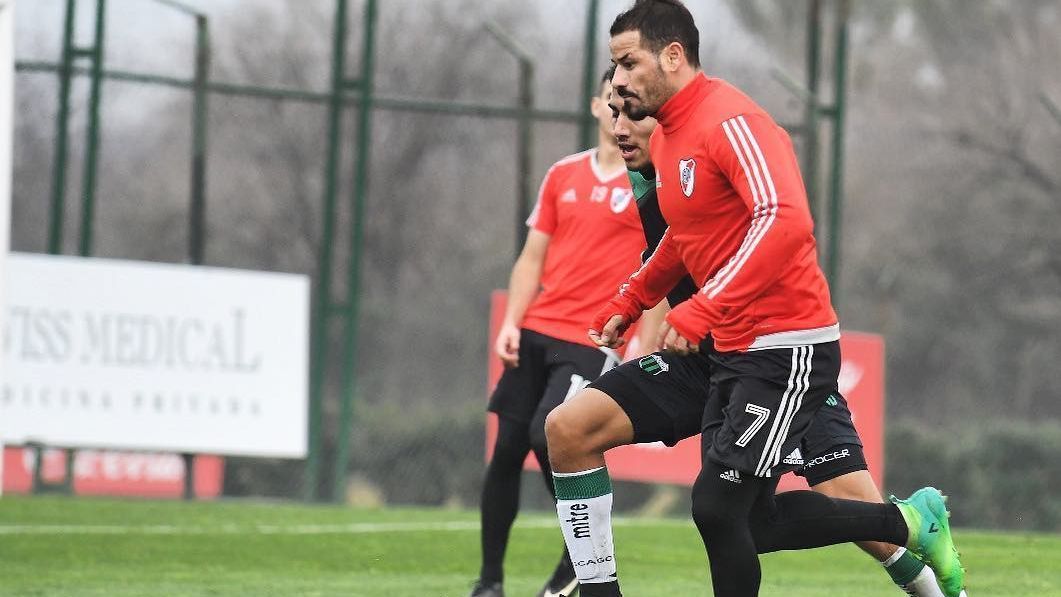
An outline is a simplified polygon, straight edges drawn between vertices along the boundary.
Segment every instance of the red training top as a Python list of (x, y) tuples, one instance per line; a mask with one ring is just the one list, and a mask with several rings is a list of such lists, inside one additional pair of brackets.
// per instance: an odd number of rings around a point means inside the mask
[(561, 340), (595, 347), (587, 335), (587, 324), (601, 304), (608, 300), (631, 271), (638, 266), (645, 242), (635, 201), (624, 166), (608, 174), (600, 171), (596, 148), (561, 159), (550, 168), (543, 181), (536, 205), (527, 222), (529, 226), (551, 236), (548, 247), (541, 279), (542, 289), (525, 314), (521, 327)]
[(651, 137), (650, 152), (657, 174), (656, 184), (661, 210), (669, 226), (652, 258), (628, 280), (612, 304), (613, 311), (630, 315), (656, 304), (687, 271), (702, 290), (669, 313), (666, 320), (686, 339), (699, 342), (710, 333), (718, 351), (741, 351), (829, 342), (839, 338), (838, 320), (830, 301), (829, 288), (817, 260), (817, 250), (806, 194), (790, 138), (761, 107), (729, 83), (700, 74), (664, 104), (656, 116), (660, 124)]

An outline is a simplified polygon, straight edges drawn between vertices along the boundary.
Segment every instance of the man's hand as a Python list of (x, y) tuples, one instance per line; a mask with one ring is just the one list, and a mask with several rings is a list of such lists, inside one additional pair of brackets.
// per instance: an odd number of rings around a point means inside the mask
[(642, 307), (627, 297), (620, 295), (613, 298), (597, 312), (590, 323), (589, 334), (590, 339), (599, 346), (611, 348), (618, 348), (627, 343), (621, 337), (628, 327), (642, 315)]
[(697, 343), (691, 342), (684, 337), (665, 320), (664, 320), (660, 326), (657, 343), (663, 351), (673, 352), (680, 355), (686, 355), (699, 352), (699, 347)]
[(502, 361), (506, 368), (513, 368), (518, 366), (519, 362), (519, 349), (521, 333), (519, 327), (510, 323), (503, 324), (495, 342), (495, 351)]
[(616, 314), (611, 316), (603, 326), (601, 330), (589, 329), (589, 337), (596, 345), (615, 349), (622, 346), (627, 342), (621, 336), (622, 331), (626, 328), (628, 324), (622, 315)]

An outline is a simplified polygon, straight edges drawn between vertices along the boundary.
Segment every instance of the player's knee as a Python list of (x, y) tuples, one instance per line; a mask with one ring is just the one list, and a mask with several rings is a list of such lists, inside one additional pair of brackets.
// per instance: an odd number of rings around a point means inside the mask
[(694, 483), (692, 491), (692, 517), (705, 541), (710, 537), (720, 533), (725, 533), (740, 522), (740, 513), (731, 499), (726, 496), (732, 492), (727, 491), (728, 487), (723, 484), (732, 482), (720, 478), (717, 473), (713, 471), (713, 467), (705, 466)]
[(553, 410), (546, 419), (545, 430), (548, 451), (554, 464), (591, 455), (598, 455), (613, 447), (629, 443), (633, 440), (632, 424), (620, 408), (599, 390), (586, 389)]
[(711, 493), (702, 471), (694, 483), (691, 495), (691, 511), (692, 517), (697, 527), (702, 530), (706, 528), (711, 528), (717, 524), (717, 513), (712, 507), (712, 500)]
[(561, 405), (549, 413), (546, 418), (544, 430), (548, 452), (555, 457), (566, 453), (577, 445), (578, 439), (582, 432), (581, 427), (576, 417), (572, 416), (565, 407)]

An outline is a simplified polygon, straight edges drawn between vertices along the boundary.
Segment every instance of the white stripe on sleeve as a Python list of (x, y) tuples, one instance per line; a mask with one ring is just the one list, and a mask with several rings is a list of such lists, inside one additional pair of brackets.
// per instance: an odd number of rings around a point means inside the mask
[(723, 123), (723, 128), (744, 172), (750, 188), (754, 204), (752, 224), (745, 238), (737, 252), (729, 261), (701, 290), (710, 298), (714, 298), (725, 288), (741, 269), (774, 222), (778, 209), (776, 189), (760, 148), (743, 116), (739, 116)]

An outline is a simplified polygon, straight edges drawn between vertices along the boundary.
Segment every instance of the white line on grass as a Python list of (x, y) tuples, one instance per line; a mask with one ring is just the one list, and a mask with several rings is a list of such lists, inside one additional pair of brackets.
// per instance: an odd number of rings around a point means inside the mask
[[(441, 522), (417, 522), (275, 525), (262, 524), (246, 525), (227, 524), (214, 526), (146, 525), (46, 525), (0, 525), (0, 535), (210, 535), (230, 535), (249, 534), (272, 535), (357, 534), (404, 532), (435, 532), (478, 531), (480, 526), (478, 521), (445, 521)], [(687, 525), (692, 523), (685, 520), (617, 518), (613, 522), (614, 526), (626, 527)], [(516, 523), (518, 528), (535, 529), (557, 528), (557, 521), (545, 519), (532, 519)]]

